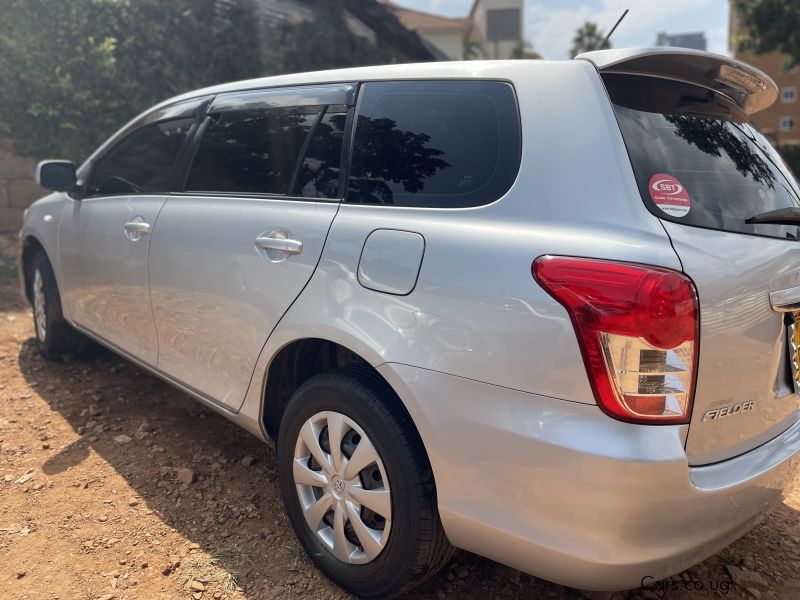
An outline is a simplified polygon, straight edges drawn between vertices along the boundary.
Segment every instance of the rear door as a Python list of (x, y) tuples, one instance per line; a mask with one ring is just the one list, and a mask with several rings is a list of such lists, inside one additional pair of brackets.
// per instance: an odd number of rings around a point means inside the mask
[(158, 368), (211, 399), (237, 410), (243, 401), (257, 357), (272, 329), (309, 280), (318, 262), (330, 225), (338, 209), (343, 181), (341, 174), (343, 140), (355, 94), (355, 85), (340, 84), (218, 95), (199, 134), (199, 142), (182, 192), (170, 195), (162, 210), (150, 246), (150, 294), (159, 342)]
[[(636, 65), (617, 64), (603, 74), (630, 157), (644, 205), (663, 222), (685, 271), (695, 283), (700, 303), (700, 342), (693, 410), (686, 449), (691, 465), (715, 462), (746, 452), (785, 431), (798, 417), (798, 398), (792, 360), (797, 357), (790, 341), (794, 318), (773, 308), (769, 299), (772, 292), (800, 286), (800, 229), (797, 225), (747, 224), (747, 218), (775, 209), (800, 206), (798, 186), (764, 138), (742, 121), (765, 101), (721, 88), (723, 65), (691, 54), (680, 56), (678, 63), (646, 63), (648, 70), (659, 68), (656, 78), (636, 72)], [(772, 82), (765, 78), (764, 87), (753, 85), (753, 95), (763, 94)], [(763, 76), (743, 69), (739, 81)], [(695, 69), (693, 57), (702, 62), (703, 69)]]

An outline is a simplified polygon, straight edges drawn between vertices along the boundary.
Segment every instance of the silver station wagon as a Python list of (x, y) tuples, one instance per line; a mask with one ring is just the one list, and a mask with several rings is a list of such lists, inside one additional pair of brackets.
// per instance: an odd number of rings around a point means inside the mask
[(598, 51), (567, 61), (497, 61), (385, 66), (282, 76), (222, 85), (169, 99), (130, 122), (81, 165), (51, 160), (38, 165), (39, 182), (54, 192), (30, 206), (21, 232), (23, 292), (33, 305), (38, 347), (47, 359), (78, 352), (91, 338), (157, 375), (276, 447), (282, 494), (289, 519), (308, 554), (333, 581), (353, 594), (374, 599), (399, 595), (434, 574), (459, 547), (578, 590), (628, 589), (678, 573), (734, 541), (779, 503), (794, 471), (800, 440), (798, 377), (800, 354), (800, 189), (780, 158), (747, 119), (776, 100), (776, 86), (765, 74), (729, 58), (696, 51), (660, 48)]

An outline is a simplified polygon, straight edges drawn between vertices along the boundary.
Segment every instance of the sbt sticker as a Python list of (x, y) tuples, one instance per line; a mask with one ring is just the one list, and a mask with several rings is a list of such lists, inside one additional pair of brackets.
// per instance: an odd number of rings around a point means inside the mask
[(688, 213), (691, 207), (691, 200), (683, 184), (673, 176), (666, 174), (660, 173), (655, 175), (650, 179), (649, 186), (649, 192), (652, 200), (660, 210), (669, 215), (675, 217), (683, 217)]

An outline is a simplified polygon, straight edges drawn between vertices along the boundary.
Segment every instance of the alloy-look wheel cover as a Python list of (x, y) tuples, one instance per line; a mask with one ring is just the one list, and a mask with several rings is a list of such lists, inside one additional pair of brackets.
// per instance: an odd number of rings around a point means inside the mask
[[(324, 411), (314, 415), (303, 424), (296, 443), (293, 462), (293, 478), (306, 522), (322, 543), (337, 559), (349, 564), (363, 564), (373, 561), (385, 547), (390, 535), (392, 503), (389, 482), (383, 463), (374, 446), (360, 426), (350, 418), (338, 412)], [(321, 440), (327, 436), (329, 452), (324, 449)], [(363, 508), (373, 516), (365, 521)], [(382, 528), (374, 528), (377, 522)]]
[(46, 304), (43, 286), (43, 279), (40, 270), (36, 269), (34, 273), (33, 288), (33, 301), (36, 331), (37, 336), (40, 342), (44, 342), (46, 338)]

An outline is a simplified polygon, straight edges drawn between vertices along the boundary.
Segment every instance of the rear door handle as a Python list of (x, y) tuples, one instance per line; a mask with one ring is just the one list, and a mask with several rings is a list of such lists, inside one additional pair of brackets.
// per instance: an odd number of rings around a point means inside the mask
[(137, 234), (141, 236), (149, 234), (151, 227), (149, 223), (132, 221), (125, 224), (125, 230), (130, 233)]
[(255, 242), (256, 246), (265, 250), (270, 250), (279, 252), (290, 255), (296, 255), (301, 253), (304, 245), (299, 240), (275, 237), (261, 236), (256, 238)]
[(782, 290), (774, 291), (769, 294), (770, 303), (773, 310), (777, 312), (792, 312), (800, 310), (800, 286), (795, 287)]
[(140, 216), (136, 216), (124, 225), (125, 234), (131, 242), (137, 242), (150, 233), (151, 229), (151, 225), (144, 220), (144, 217)]

